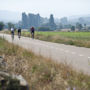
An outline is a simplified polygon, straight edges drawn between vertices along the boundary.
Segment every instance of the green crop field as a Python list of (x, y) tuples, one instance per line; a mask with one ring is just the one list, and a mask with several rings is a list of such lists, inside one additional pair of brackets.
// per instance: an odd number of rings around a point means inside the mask
[[(39, 35), (37, 36), (41, 35), (40, 36), (42, 35), (47, 37), (48, 36), (58, 36), (66, 38), (70, 38), (75, 39), (84, 40), (88, 41), (86, 40), (90, 41), (90, 32), (36, 32), (36, 36)], [(27, 35), (31, 33), (29, 32), (23, 32), (23, 34)]]
[[(90, 48), (90, 32), (43, 32), (39, 31), (41, 32), (37, 31), (35, 33), (35, 39), (37, 39), (51, 42), (64, 44), (77, 46), (81, 47), (85, 47)], [(22, 36), (29, 37), (30, 37), (30, 32), (22, 31)], [(7, 31), (7, 32), (4, 33), (9, 33), (9, 34), (11, 33)], [(17, 35), (17, 32), (16, 33)]]
[[(65, 44), (70, 45), (78, 46), (81, 47), (85, 47), (90, 48), (90, 32), (35, 32), (35, 38), (41, 40), (52, 42)], [(30, 32), (22, 32), (23, 37), (24, 36), (26, 36), (30, 37)]]
[(76, 39), (86, 40), (90, 40), (90, 32), (36, 32), (36, 34), (38, 34), (48, 36), (58, 36), (56, 35), (63, 37), (71, 38)]

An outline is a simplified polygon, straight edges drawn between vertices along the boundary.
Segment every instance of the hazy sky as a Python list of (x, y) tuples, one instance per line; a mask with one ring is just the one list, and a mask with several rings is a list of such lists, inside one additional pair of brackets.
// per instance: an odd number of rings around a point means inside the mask
[(36, 13), (40, 13), (40, 15), (45, 17), (49, 17), (49, 16), (51, 13), (54, 14), (55, 17), (57, 17), (70, 16), (75, 15), (90, 14), (90, 0), (0, 0), (0, 10), (6, 10), (19, 12)]

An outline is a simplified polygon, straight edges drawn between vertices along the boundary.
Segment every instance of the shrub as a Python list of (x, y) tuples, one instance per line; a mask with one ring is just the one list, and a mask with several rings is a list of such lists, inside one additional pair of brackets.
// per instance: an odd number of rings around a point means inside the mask
[(4, 23), (2, 22), (0, 22), (0, 32), (4, 27)]
[(39, 26), (38, 31), (50, 31), (50, 28), (46, 27), (40, 27)]

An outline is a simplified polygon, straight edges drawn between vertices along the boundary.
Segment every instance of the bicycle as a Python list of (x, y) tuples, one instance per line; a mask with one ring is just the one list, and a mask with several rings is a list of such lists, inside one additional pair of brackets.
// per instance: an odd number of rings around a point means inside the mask
[(11, 34), (12, 42), (14, 39), (14, 32), (12, 30)]
[(31, 36), (33, 40), (34, 38), (34, 33), (31, 33)]
[(20, 40), (21, 36), (21, 32), (18, 32), (18, 37)]

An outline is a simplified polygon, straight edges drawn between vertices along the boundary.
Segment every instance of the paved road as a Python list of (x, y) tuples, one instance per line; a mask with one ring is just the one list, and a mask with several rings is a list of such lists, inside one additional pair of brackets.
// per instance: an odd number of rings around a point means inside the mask
[[(13, 42), (15, 44), (24, 47), (22, 48), (27, 48), (25, 49), (30, 50), (37, 54), (38, 54), (51, 59), (59, 62), (67, 62), (67, 64), (69, 64), (73, 67), (79, 71), (83, 71), (85, 73), (90, 75), (90, 48), (78, 47), (67, 45), (54, 43), (42, 41), (34, 39), (34, 40), (30, 38), (24, 37), (23, 37), (19, 40), (17, 36), (15, 36), (15, 38)], [(12, 42), (11, 36), (9, 35), (3, 34), (5, 35), (1, 34), (0, 35), (2, 37), (3, 37), (10, 42)]]

